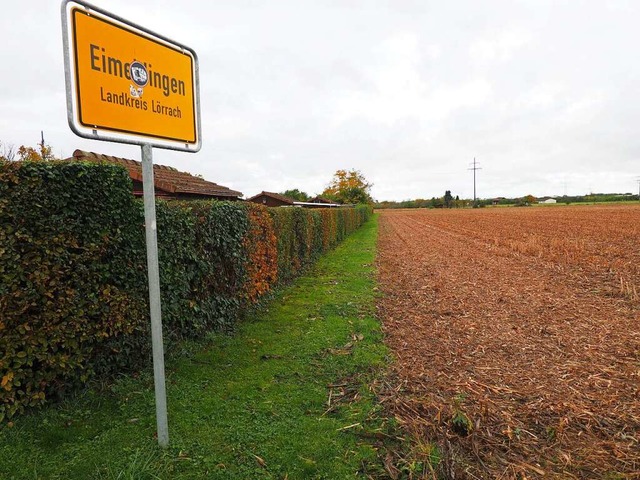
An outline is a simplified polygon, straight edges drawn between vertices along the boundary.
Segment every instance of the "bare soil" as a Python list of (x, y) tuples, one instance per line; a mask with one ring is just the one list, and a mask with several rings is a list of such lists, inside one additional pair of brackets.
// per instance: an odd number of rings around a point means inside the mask
[(396, 358), (383, 398), (386, 405), (415, 437), (416, 445), (437, 445), (440, 459), (437, 476), (451, 478), (640, 478), (640, 206), (579, 206), (543, 208), (495, 208), (468, 210), (384, 210), (380, 217), (378, 271), (382, 294), (378, 306), (387, 341)]

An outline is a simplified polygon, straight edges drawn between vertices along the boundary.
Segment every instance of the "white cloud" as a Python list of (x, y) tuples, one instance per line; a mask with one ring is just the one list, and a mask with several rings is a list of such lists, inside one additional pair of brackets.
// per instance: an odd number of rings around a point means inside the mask
[(562, 101), (562, 97), (568, 93), (566, 88), (560, 83), (545, 82), (536, 85), (519, 95), (516, 99), (515, 104), (515, 108), (522, 108), (532, 110), (546, 110), (552, 108)]
[(335, 103), (333, 123), (334, 128), (355, 117), (389, 125), (405, 119), (426, 123), (439, 121), (447, 117), (451, 112), (464, 107), (477, 107), (489, 101), (492, 88), (490, 82), (483, 78), (470, 78), (454, 84), (444, 84), (424, 74), (422, 67), (424, 61), (441, 55), (439, 47), (428, 46), (424, 52), (420, 47), (418, 34), (406, 32), (396, 34), (384, 40), (374, 51), (376, 55), (375, 66), (367, 69), (365, 74), (373, 88), (369, 90), (344, 92)]
[(524, 30), (509, 29), (505, 31), (497, 31), (488, 36), (479, 38), (473, 41), (469, 48), (469, 52), (472, 62), (480, 66), (485, 66), (497, 63), (503, 63), (510, 60), (524, 47), (528, 45), (532, 42), (532, 36)]

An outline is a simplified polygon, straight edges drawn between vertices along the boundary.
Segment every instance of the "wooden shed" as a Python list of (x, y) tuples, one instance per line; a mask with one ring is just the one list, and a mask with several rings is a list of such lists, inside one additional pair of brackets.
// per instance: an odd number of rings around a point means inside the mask
[(247, 201), (267, 206), (269, 207), (294, 206), (294, 200), (279, 194), (271, 192), (262, 191), (262, 192), (248, 199)]
[[(205, 199), (211, 199), (235, 201), (241, 199), (242, 193), (185, 172), (180, 171), (172, 167), (154, 164), (154, 180), (155, 194), (157, 198), (182, 200)], [(138, 196), (143, 196), (142, 177), (142, 165), (139, 161), (79, 150), (75, 150), (71, 158), (65, 160), (70, 161), (87, 161), (99, 163), (107, 163), (121, 165), (127, 170), (133, 182), (133, 195)]]

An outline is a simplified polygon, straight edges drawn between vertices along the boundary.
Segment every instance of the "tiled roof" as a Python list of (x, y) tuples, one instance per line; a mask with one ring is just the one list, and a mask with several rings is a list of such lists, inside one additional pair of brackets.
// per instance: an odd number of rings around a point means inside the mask
[(283, 202), (289, 204), (293, 205), (294, 201), (294, 200), (279, 194), (278, 193), (268, 192), (264, 191), (248, 199), (249, 202), (253, 201), (259, 197), (264, 196), (270, 197)]
[[(242, 196), (242, 193), (192, 175), (188, 173), (179, 171), (172, 167), (154, 164), (154, 184), (156, 188), (175, 194), (187, 194), (217, 197), (229, 197), (234, 198)], [(142, 182), (142, 163), (138, 161), (78, 150), (74, 150), (73, 159), (80, 161), (105, 162), (121, 165), (127, 169), (131, 178)]]

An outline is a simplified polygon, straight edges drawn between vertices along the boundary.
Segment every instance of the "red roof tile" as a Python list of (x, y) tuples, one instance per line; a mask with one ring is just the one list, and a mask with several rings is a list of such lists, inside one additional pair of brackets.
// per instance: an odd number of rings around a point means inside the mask
[(277, 193), (263, 191), (263, 192), (260, 193), (248, 199), (247, 201), (253, 201), (258, 198), (262, 196), (265, 196), (270, 197), (285, 203), (293, 205), (294, 201), (292, 199)]
[[(210, 197), (240, 198), (242, 193), (192, 175), (188, 173), (179, 171), (172, 167), (154, 164), (154, 183), (155, 187), (164, 191), (175, 194), (185, 194), (198, 195)], [(121, 165), (127, 169), (131, 178), (138, 181), (142, 182), (142, 163), (138, 161), (78, 150), (74, 150), (73, 159), (80, 161), (103, 162)]]

